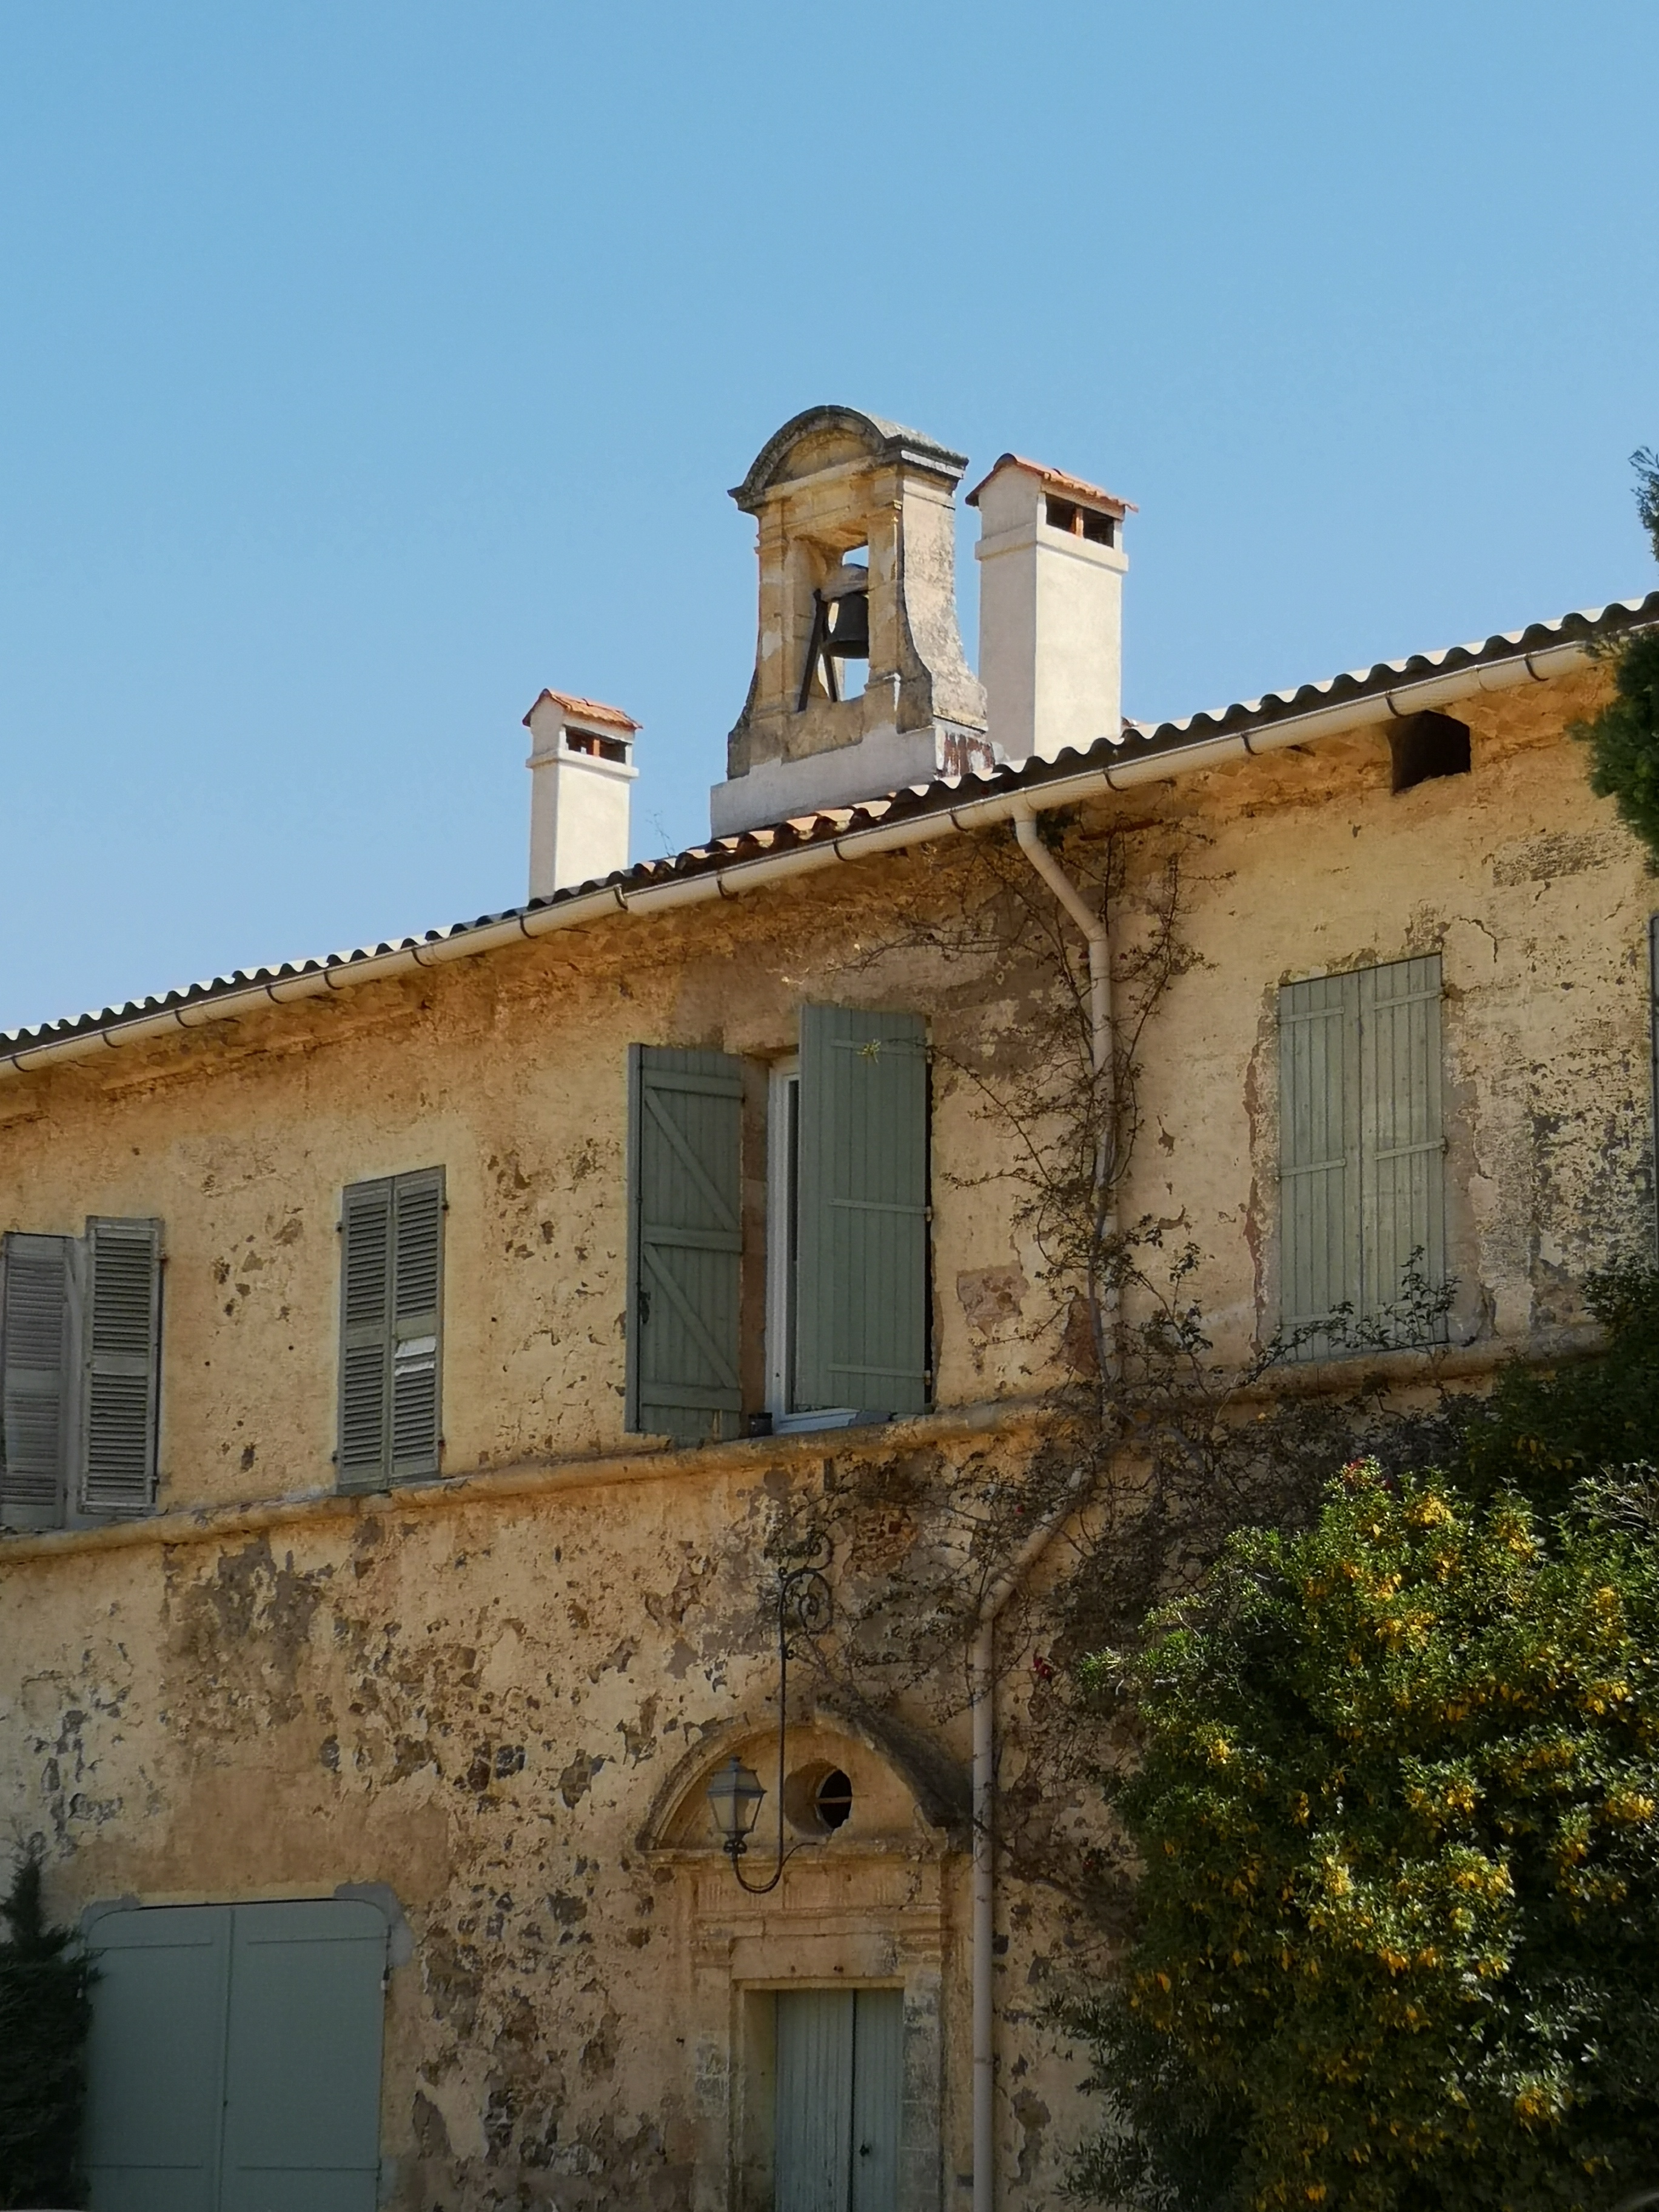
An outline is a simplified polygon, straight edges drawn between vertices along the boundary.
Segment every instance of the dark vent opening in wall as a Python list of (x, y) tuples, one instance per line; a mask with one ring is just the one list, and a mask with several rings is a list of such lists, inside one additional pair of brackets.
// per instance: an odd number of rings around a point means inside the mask
[(1471, 772), (1470, 732), (1468, 726), (1445, 714), (1430, 711), (1407, 717), (1390, 726), (1388, 732), (1392, 757), (1392, 790), (1396, 795), (1425, 781)]
[(1115, 518), (1093, 509), (1081, 509), (1082, 534), (1086, 541), (1112, 547), (1115, 545)]
[(1045, 520), (1049, 526), (1070, 534), (1078, 534), (1079, 513), (1075, 504), (1053, 496), (1046, 496), (1045, 501)]

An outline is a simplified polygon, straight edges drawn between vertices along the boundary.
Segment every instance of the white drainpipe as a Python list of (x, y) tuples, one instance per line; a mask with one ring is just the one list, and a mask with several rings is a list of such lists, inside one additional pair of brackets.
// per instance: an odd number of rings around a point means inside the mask
[[(1087, 1468), (1077, 1474), (1060, 1503), (1045, 1516), (1003, 1577), (987, 1593), (980, 1607), (970, 1656), (972, 1744), (973, 1881), (971, 1915), (973, 2048), (973, 2212), (994, 2212), (996, 2200), (994, 1948), (995, 1894), (995, 1623), (1006, 1603), (1079, 1499)], [(1089, 952), (1091, 1065), (1097, 1079), (1109, 1077), (1114, 1048), (1109, 939), (1105, 918), (1094, 914), (1042, 839), (1030, 807), (1013, 812), (1014, 830), (1020, 849), (1084, 934)], [(1114, 1132), (1103, 1129), (1097, 1170), (1109, 1172)], [(1103, 1225), (1109, 1237), (1115, 1230), (1115, 1217), (1109, 1201)], [(1115, 1291), (1107, 1290), (1108, 1314), (1115, 1311)]]

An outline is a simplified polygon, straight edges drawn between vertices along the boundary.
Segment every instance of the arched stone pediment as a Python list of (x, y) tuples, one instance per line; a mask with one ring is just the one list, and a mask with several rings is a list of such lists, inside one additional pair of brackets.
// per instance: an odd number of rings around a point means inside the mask
[[(887, 1716), (823, 1705), (811, 1717), (792, 1723), (786, 1735), (786, 1801), (791, 1779), (814, 1768), (834, 1767), (849, 1775), (854, 1789), (853, 1813), (841, 1833), (848, 1843), (902, 1846), (921, 1841), (961, 1850), (968, 1844), (970, 1801), (967, 1777), (950, 1755), (921, 1734)], [(775, 1719), (744, 1716), (712, 1729), (674, 1765), (657, 1792), (637, 1839), (643, 1850), (718, 1850), (706, 1794), (715, 1771), (735, 1754), (754, 1770), (769, 1793), (758, 1820), (757, 1837), (776, 1836), (777, 1740)], [(787, 1819), (786, 1833), (790, 1842), (801, 1839), (801, 1826)]]
[(805, 410), (777, 430), (765, 443), (743, 480), (729, 495), (744, 512), (755, 513), (766, 495), (777, 486), (847, 462), (902, 460), (915, 467), (932, 471), (954, 484), (965, 467), (967, 459), (915, 430), (846, 405), (823, 404)]

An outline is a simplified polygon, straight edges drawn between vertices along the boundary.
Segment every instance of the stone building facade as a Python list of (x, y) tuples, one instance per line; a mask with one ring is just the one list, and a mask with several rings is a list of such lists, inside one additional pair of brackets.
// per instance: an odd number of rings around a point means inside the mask
[[(94, 2203), (115, 2207), (677, 2208), (899, 2212), (1054, 2205), (1066, 2146), (1087, 2123), (1078, 2063), (1042, 2016), (1044, 1995), (1088, 1939), (1059, 1892), (1011, 1875), (974, 1838), (1020, 1772), (1029, 1656), (1009, 1636), (976, 1702), (840, 1703), (798, 1670), (779, 1761), (775, 1530), (790, 1500), (863, 1468), (925, 1463), (948, 1488), (1026, 1462), (1068, 1355), (983, 1078), (1019, 1069), (1050, 975), (950, 934), (985, 848), (1041, 851), (1086, 889), (1109, 837), (1124, 872), (1095, 953), (1109, 972), (1180, 845), (1187, 961), (1142, 1039), (1139, 1128), (1121, 1211), (1180, 1224), (1200, 1250), (1197, 1291), (1226, 1358), (1420, 1252), (1455, 1289), (1440, 1344), (1381, 1358), (1399, 1380), (1558, 1355), (1587, 1340), (1575, 1285), (1652, 1231), (1655, 889), (1565, 732), (1606, 681), (1587, 647), (1659, 614), (1659, 597), (1152, 728), (1121, 721), (1115, 692), (1125, 501), (1010, 455), (981, 488), (1001, 608), (980, 687), (957, 640), (950, 535), (960, 456), (850, 409), (817, 409), (770, 440), (738, 495), (760, 532), (760, 644), (708, 846), (632, 870), (596, 848), (524, 908), (341, 960), (254, 973), (4, 1041), (0, 1096), (6, 1463), (0, 1510), (0, 1804), (106, 1957), (94, 2067)], [(627, 717), (553, 692), (538, 700), (536, 792), (632, 763)], [(736, 1756), (769, 1787), (744, 1871), (768, 1872), (775, 1814), (794, 1852), (775, 1887), (747, 1895), (718, 1843), (707, 1789)], [(827, 1562), (830, 1594), (903, 1588), (909, 1534), (900, 1513)], [(1298, 1364), (1294, 1388), (1330, 1382), (1330, 1358)]]

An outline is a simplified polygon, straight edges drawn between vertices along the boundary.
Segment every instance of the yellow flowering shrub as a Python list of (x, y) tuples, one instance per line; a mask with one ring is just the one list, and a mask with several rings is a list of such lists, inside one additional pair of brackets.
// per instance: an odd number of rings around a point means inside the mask
[(1109, 1789), (1140, 1862), (1138, 1928), (1121, 1985), (1073, 2008), (1069, 2023), (1092, 2043), (1113, 2113), (1073, 2176), (1078, 2195), (1185, 2212), (1272, 2212), (1316, 2203), (1334, 2212), (1593, 2212), (1659, 2176), (1659, 1486), (1641, 1469), (1582, 1486), (1553, 1521), (1510, 1494), (1475, 1504), (1437, 1475), (1390, 1479), (1369, 1461), (1348, 1467), (1308, 1534), (1241, 1533), (1194, 1595), (1157, 1617), (1141, 1649), (1084, 1662), (1085, 1692), (1134, 1720), (1140, 1756)]

